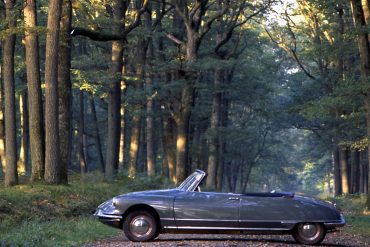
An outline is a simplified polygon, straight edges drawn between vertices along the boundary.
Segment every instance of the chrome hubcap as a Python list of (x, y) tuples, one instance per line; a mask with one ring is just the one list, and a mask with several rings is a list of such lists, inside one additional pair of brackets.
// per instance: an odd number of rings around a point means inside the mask
[(138, 216), (131, 221), (130, 228), (132, 233), (138, 236), (142, 236), (147, 235), (150, 233), (151, 229), (150, 223), (146, 217), (144, 216)]
[(317, 227), (315, 224), (310, 223), (306, 223), (306, 224), (301, 225), (300, 230), (301, 235), (306, 238), (314, 238), (318, 234)]

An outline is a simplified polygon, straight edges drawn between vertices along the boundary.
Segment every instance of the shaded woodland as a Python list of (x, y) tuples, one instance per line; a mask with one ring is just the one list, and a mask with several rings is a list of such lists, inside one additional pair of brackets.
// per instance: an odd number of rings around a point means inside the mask
[(288, 1), (266, 0), (251, 1), (203, 0), (58, 0), (26, 1), (2, 0), (0, 6), (1, 84), (0, 89), (0, 144), (1, 176), (6, 186), (18, 185), (21, 176), (32, 182), (44, 181), (51, 184), (67, 184), (71, 173), (103, 173), (106, 181), (111, 181), (121, 173), (133, 178), (140, 176), (163, 176), (175, 183), (181, 182), (194, 169), (199, 168), (208, 172), (206, 186), (210, 189), (237, 192), (270, 190), (277, 189), (331, 195), (369, 193), (370, 79), (370, 35), (368, 25), (370, 18), (370, 2), (358, 0), (304, 0)]

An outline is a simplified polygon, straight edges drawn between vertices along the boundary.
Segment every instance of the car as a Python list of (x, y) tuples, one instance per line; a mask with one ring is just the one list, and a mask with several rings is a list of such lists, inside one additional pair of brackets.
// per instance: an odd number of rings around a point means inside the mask
[(207, 175), (203, 170), (196, 170), (175, 189), (155, 190), (129, 193), (117, 196), (99, 205), (94, 214), (101, 222), (114, 227), (122, 229), (129, 240), (137, 242), (152, 241), (161, 233), (224, 233), (269, 234), (273, 233), (284, 234), (292, 234), (295, 240), (302, 244), (318, 244), (323, 240), (327, 232), (331, 232), (345, 225), (343, 214), (337, 209), (335, 204), (307, 197), (298, 196), (291, 192), (249, 193), (241, 194), (213, 192), (201, 192), (200, 185)]

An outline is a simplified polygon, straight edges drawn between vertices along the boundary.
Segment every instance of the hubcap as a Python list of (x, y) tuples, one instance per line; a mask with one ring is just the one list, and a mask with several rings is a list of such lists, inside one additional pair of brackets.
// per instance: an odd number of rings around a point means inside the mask
[(138, 216), (131, 221), (130, 227), (131, 231), (134, 235), (141, 236), (147, 235), (150, 233), (151, 229), (150, 223), (148, 219), (144, 216)]
[(316, 237), (317, 233), (318, 235), (317, 226), (314, 224), (310, 223), (306, 223), (306, 224), (301, 225), (300, 230), (301, 235), (304, 237), (309, 239), (312, 238)]

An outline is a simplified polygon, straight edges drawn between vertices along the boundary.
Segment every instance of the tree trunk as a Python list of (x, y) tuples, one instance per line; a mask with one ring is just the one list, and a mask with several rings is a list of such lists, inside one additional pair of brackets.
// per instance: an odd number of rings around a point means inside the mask
[[(3, 56), (4, 68), (4, 85), (5, 107), (5, 134), (6, 144), (5, 142), (6, 162), (5, 186), (12, 186), (18, 184), (17, 163), (17, 141), (16, 137), (15, 98), (15, 89), (14, 66), (14, 59), (16, 36), (15, 34), (10, 34), (5, 38), (4, 43), (4, 52)], [(16, 26), (16, 17), (14, 9), (15, 0), (7, 0), (5, 4), (6, 10), (6, 20), (8, 24), (8, 29), (14, 29)]]
[[(0, 158), (2, 175), (4, 175), (6, 170), (6, 164), (5, 145), (5, 135), (4, 116), (3, 107), (4, 103), (3, 94), (3, 79), (2, 81), (3, 75), (3, 68), (4, 64), (0, 62)], [(2, 50), (2, 55), (3, 53), (3, 43), (1, 39), (0, 40), (0, 46)], [(4, 11), (0, 10), (0, 18), (3, 18), (3, 12)]]
[(82, 90), (80, 90), (79, 95), (79, 118), (78, 137), (78, 153), (80, 169), (81, 174), (85, 174), (87, 171), (86, 156), (85, 158), (84, 146), (85, 142), (84, 138), (85, 134), (84, 115), (85, 112), (84, 107), (84, 94)]
[(217, 174), (219, 162), (219, 137), (218, 128), (220, 127), (221, 105), (221, 86), (223, 79), (223, 73), (221, 69), (216, 69), (214, 73), (214, 88), (213, 97), (211, 118), (209, 132), (210, 136), (209, 143), (209, 151), (208, 170), (208, 174), (206, 187), (215, 189), (217, 186)]
[(101, 172), (104, 173), (105, 171), (105, 167), (104, 160), (101, 147), (101, 142), (98, 125), (96, 110), (95, 106), (95, 102), (93, 98), (90, 98), (90, 105), (92, 117), (92, 121), (94, 132), (95, 145), (98, 161), (98, 165)]
[(340, 167), (341, 173), (341, 177), (342, 193), (344, 194), (348, 194), (349, 192), (349, 188), (348, 169), (348, 153), (346, 149), (347, 148), (342, 147), (339, 151)]
[[(364, 32), (359, 33), (357, 38), (358, 46), (360, 57), (360, 65), (361, 79), (366, 85), (368, 80), (370, 76), (370, 54), (369, 37), (368, 32), (362, 31)], [(351, 0), (350, 2), (351, 4), (353, 20), (356, 28), (361, 28), (366, 31), (366, 21), (365, 16), (369, 17), (368, 8), (364, 8), (367, 12), (365, 14), (362, 5), (361, 0)], [(366, 92), (365, 100), (364, 104), (366, 112), (365, 116), (366, 118), (367, 133), (367, 137), (370, 138), (370, 88), (368, 88)], [(368, 163), (370, 163), (370, 145), (368, 145)], [(370, 192), (367, 199), (367, 205), (370, 209)], [(368, 4), (365, 5), (368, 6)]]
[(359, 175), (360, 165), (360, 154), (358, 150), (353, 150), (351, 156), (351, 193), (358, 193), (359, 191), (359, 179), (360, 173)]
[(28, 112), (28, 102), (27, 91), (24, 90), (20, 95), (19, 98), (19, 102), (21, 131), (21, 141), (19, 158), (18, 163), (18, 174), (28, 174), (29, 170), (28, 160), (29, 146), (29, 127), (28, 123), (29, 119)]
[(60, 170), (60, 178), (62, 183), (68, 183), (68, 168), (71, 162), (71, 138), (70, 138), (72, 129), (71, 126), (71, 120), (72, 112), (71, 114), (72, 96), (72, 88), (70, 72), (71, 66), (71, 40), (69, 32), (71, 28), (72, 14), (72, 5), (71, 0), (63, 0), (62, 14), (60, 24), (60, 34), (61, 42), (59, 52), (58, 81), (59, 109), (59, 136), (60, 146), (59, 150)]
[(28, 99), (29, 106), (28, 107), (29, 113), (30, 145), (32, 170), (31, 173), (31, 181), (42, 180), (44, 179), (45, 166), (44, 159), (44, 152), (45, 148), (44, 144), (43, 112), (42, 93), (41, 88), (39, 54), (39, 49), (38, 34), (31, 30), (37, 26), (37, 17), (36, 4), (35, 0), (27, 0), (24, 9), (24, 24), (26, 29), (24, 38), (26, 51), (26, 69), (27, 73)]
[(340, 170), (339, 153), (339, 149), (337, 148), (335, 148), (333, 152), (332, 156), (334, 171), (334, 195), (337, 196), (341, 194), (342, 193), (341, 180)]
[[(120, 123), (121, 115), (120, 117), (121, 97), (121, 87), (120, 87), (122, 78), (123, 58), (123, 40), (117, 41), (112, 41), (112, 65), (111, 69), (112, 81), (110, 84), (108, 95), (108, 137), (107, 141), (106, 158), (105, 177), (109, 182), (116, 173), (118, 168), (118, 164), (120, 139)], [(124, 9), (123, 2), (119, 0), (115, 0), (113, 8), (113, 19), (118, 22), (115, 27), (116, 34), (121, 34), (124, 26), (121, 21), (124, 17)]]
[(164, 132), (165, 138), (165, 147), (166, 145), (165, 154), (168, 164), (168, 170), (169, 178), (171, 181), (176, 183), (176, 152), (175, 148), (176, 144), (174, 137), (176, 136), (176, 128), (174, 120), (172, 118), (168, 117), (168, 118), (165, 125), (165, 134)]
[(119, 171), (123, 171), (124, 170), (125, 160), (125, 141), (126, 143), (125, 128), (126, 124), (125, 119), (125, 108), (124, 104), (121, 103), (120, 114), (121, 112), (120, 129), (120, 137), (119, 156)]
[(62, 0), (49, 0), (48, 17), (48, 22), (47, 26), (48, 30), (46, 38), (45, 70), (45, 181), (52, 184), (56, 184), (61, 182), (60, 175), (59, 150), (59, 137), (58, 114), (58, 61), (59, 39), (60, 20), (62, 5)]

